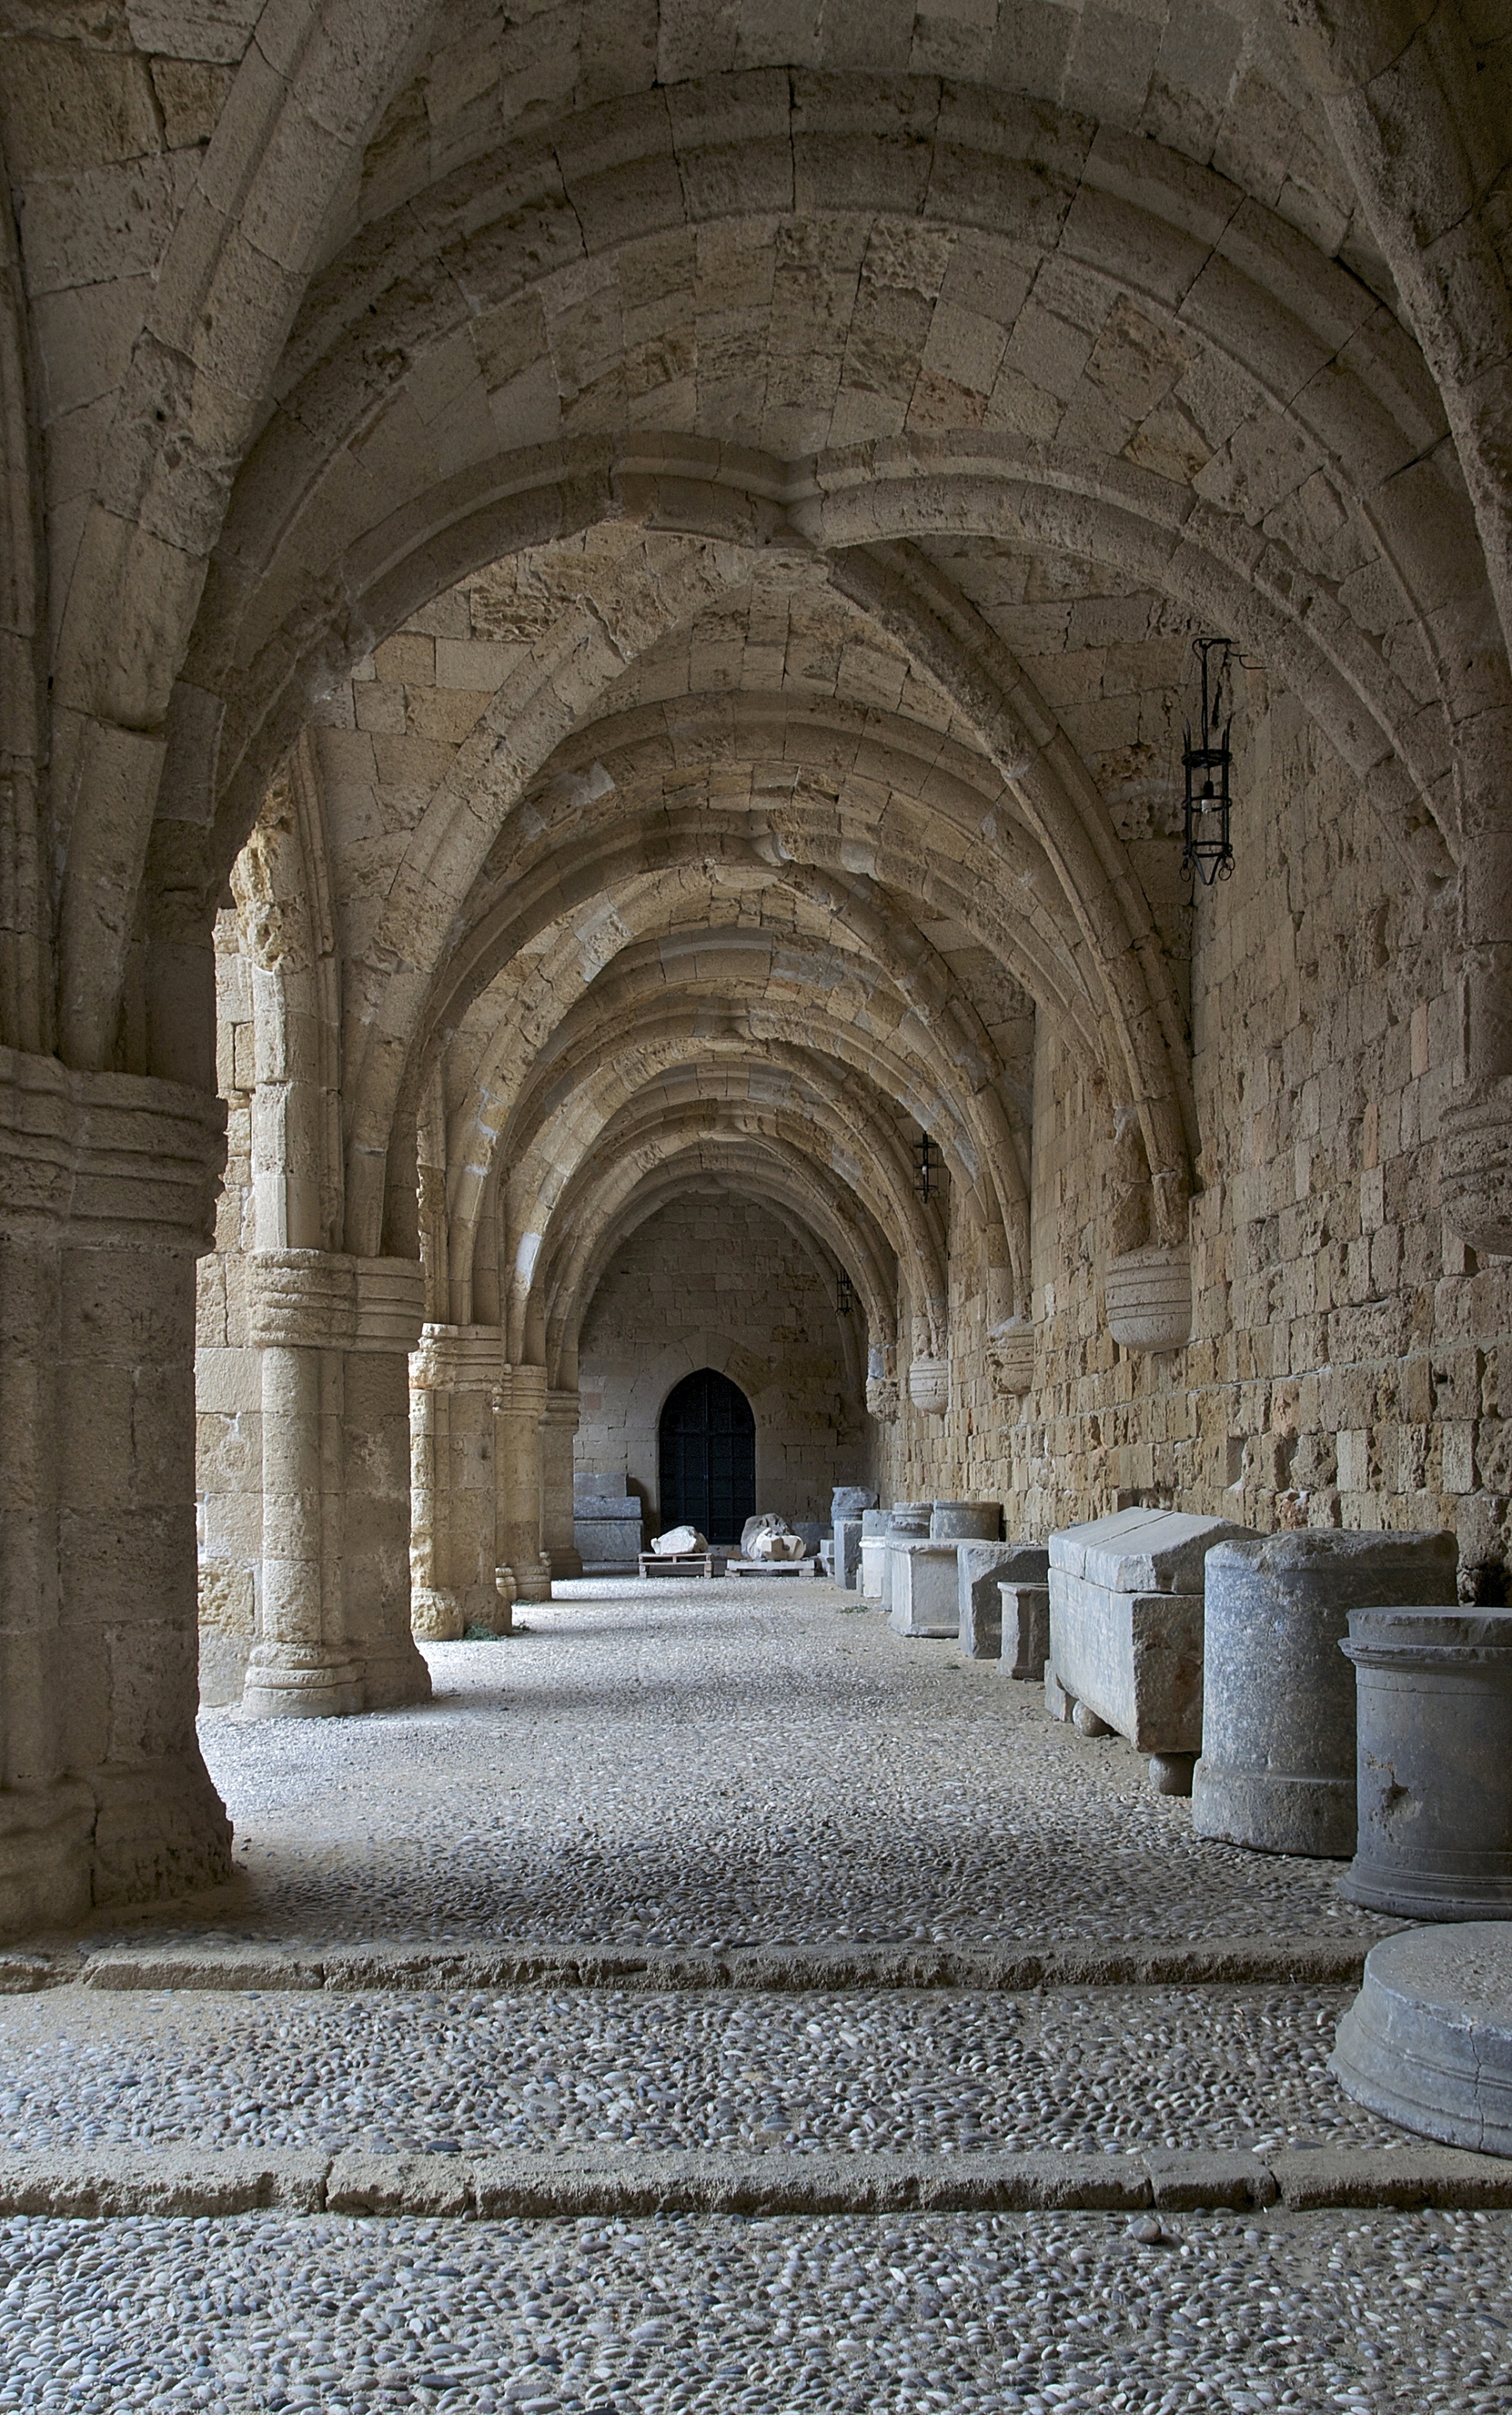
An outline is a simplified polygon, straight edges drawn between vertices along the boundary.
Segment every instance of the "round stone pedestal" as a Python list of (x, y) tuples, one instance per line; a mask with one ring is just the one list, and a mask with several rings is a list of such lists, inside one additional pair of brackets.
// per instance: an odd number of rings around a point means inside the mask
[(929, 1533), (932, 1507), (929, 1502), (895, 1502), (889, 1512), (886, 1531), (890, 1536), (901, 1538), (926, 1538)]
[(1330, 2067), (1348, 2094), (1378, 2114), (1450, 2146), (1512, 2157), (1512, 1928), (1496, 1922), (1470, 1922), (1404, 1931), (1377, 1942), (1367, 1957), (1362, 1989), (1340, 2024)]
[(1348, 1857), (1356, 1842), (1355, 1683), (1340, 1650), (1351, 1610), (1365, 1605), (1455, 1603), (1458, 1547), (1450, 1535), (1303, 1531), (1217, 1545), (1205, 1561), (1203, 1752), (1192, 1778), (1193, 1833), (1281, 1854)]
[(1357, 1677), (1358, 1843), (1340, 1891), (1353, 1903), (1409, 1918), (1455, 1921), (1512, 1918), (1512, 1612), (1420, 1607), (1352, 1610), (1343, 1651), (1355, 1664)]
[(1000, 1537), (1002, 1519), (1000, 1504), (996, 1503), (963, 1501), (935, 1501), (932, 1506), (929, 1534), (934, 1540), (997, 1540)]

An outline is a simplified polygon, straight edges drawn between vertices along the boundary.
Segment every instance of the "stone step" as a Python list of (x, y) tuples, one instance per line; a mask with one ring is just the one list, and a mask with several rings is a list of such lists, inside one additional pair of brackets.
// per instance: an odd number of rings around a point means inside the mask
[(1145, 2156), (1095, 2155), (711, 2157), (641, 2153), (607, 2159), (503, 2155), (483, 2158), (245, 2152), (205, 2154), (115, 2151), (71, 2156), (0, 2154), (0, 2217), (112, 2218), (131, 2215), (220, 2217), (266, 2211), (298, 2214), (509, 2220), (688, 2214), (751, 2216), (1035, 2212), (1160, 2212), (1280, 2209), (1288, 2212), (1371, 2208), (1488, 2210), (1512, 2208), (1512, 2161), (1416, 2147), (1250, 2155), (1170, 2152)]
[(776, 1943), (727, 1950), (516, 1943), (459, 1949), (372, 1942), (293, 1944), (252, 1939), (178, 1942), (159, 1936), (146, 1945), (0, 1955), (0, 1995), (32, 1993), (74, 1983), (107, 1991), (181, 1989), (462, 1989), (535, 1986), (642, 1988), (656, 1991), (716, 1988), (801, 1991), (852, 1988), (1022, 1989), (1060, 1986), (1250, 1984), (1358, 1985), (1370, 1938), (1348, 1933), (1331, 1936), (1239, 1936), (1208, 1940), (1083, 1942), (1049, 1940), (996, 1949), (911, 1944), (835, 1947)]

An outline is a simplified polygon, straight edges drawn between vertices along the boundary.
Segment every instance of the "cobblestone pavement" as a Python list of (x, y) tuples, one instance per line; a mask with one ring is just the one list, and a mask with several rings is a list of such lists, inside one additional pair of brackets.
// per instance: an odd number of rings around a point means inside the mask
[(869, 2152), (1392, 2145), (1402, 2134), (1351, 2104), (1324, 2067), (1351, 1989), (1203, 1988), (1058, 1991), (1040, 1997), (874, 1990), (845, 1995), (538, 1993), (441, 1999), (405, 1995), (97, 1994), (79, 1988), (0, 2002), (0, 2148), (39, 2150), (95, 2144), (487, 2150), (817, 2148)]
[(619, 2408), (647, 2415), (694, 2408), (753, 2415), (1049, 2410), (1356, 2410), (1362, 2415), (1505, 2408), (1512, 2216), (1468, 2214), (1170, 2218), (1160, 2244), (1136, 2242), (1125, 2221), (1106, 2216), (864, 2218), (461, 2226), (407, 2221), (18, 2221), (0, 2232), (0, 2407), (111, 2415), (125, 2408), (367, 2415), (431, 2407), (474, 2415)]
[[(369, 2415), (439, 2407), (476, 2415), (668, 2415), (982, 2409), (982, 2415), (1171, 2415), (1187, 2408), (1404, 2415), (1509, 2406), (1508, 2215), (1271, 2211), (1249, 2215), (921, 2215), (472, 2222), (277, 2215), (0, 2222), (0, 2407), (109, 2415), (123, 2408)], [(497, 1643), (431, 1648), (439, 1700), (426, 1710), (362, 1721), (252, 1726), (222, 1715), (204, 1721), (207, 1757), (234, 1813), (246, 1875), (233, 1895), (173, 1915), (102, 1924), (91, 1941), (726, 1943), (1355, 1938), (1382, 1927), (1338, 1903), (1334, 1868), (1196, 1844), (1187, 1805), (1154, 1795), (1133, 1754), (1051, 1725), (1033, 1692), (939, 1644), (906, 1644), (830, 1587), (777, 1582), (750, 1588), (579, 1584), (528, 1614), (532, 1633)], [(268, 1990), (114, 1993), (71, 1985), (0, 2001), (0, 2147), (15, 2151), (302, 2146), (413, 2150), (883, 2152), (1384, 2145), (1402, 2136), (1348, 2105), (1324, 2066), (1348, 1988), (1232, 1985), (795, 1992), (544, 1986), (472, 1992)]]
[(1143, 1761), (1116, 1739), (1094, 1744), (1045, 1718), (1038, 1691), (940, 1642), (906, 1642), (836, 1588), (790, 1579), (696, 1584), (684, 1579), (639, 1586), (582, 1580), (528, 1612), (529, 1633), (495, 1643), (427, 1647), (438, 1698), (424, 1709), (352, 1721), (249, 1723), (222, 1713), (202, 1722), (206, 1757), (236, 1822), (246, 1889), (235, 1929), (287, 1937), (705, 1942), (941, 1940), (986, 1944), (1017, 1939), (1377, 1933), (1386, 1925), (1339, 1901), (1335, 1866), (1196, 1843), (1188, 1805), (1154, 1794)]

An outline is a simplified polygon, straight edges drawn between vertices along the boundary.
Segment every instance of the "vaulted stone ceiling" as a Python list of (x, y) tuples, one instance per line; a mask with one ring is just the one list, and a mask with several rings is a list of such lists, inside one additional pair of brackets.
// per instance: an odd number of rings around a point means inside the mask
[[(1245, 651), (1250, 700), (1298, 698), (1425, 894), (1505, 850), (1507, 708), (1490, 377), (1507, 356), (1493, 283), (1506, 172), (1505, 29), (1441, 11), (1431, 42), (1369, 8), (1329, 26), (1304, 11), (1015, 7), (961, 12), (552, 8), (523, 19), (467, 6), (180, 12), (165, 3), (94, 21), (12, 22), (6, 138), (35, 343), (52, 583), (11, 612), (50, 665), (51, 788), (15, 862), (61, 861), (55, 1026), (69, 1061), (197, 1075), (194, 988), (206, 913), (261, 814), (262, 854), (237, 876), (275, 1025), (313, 1017), (330, 1112), (296, 1151), (270, 1104), (267, 1174), (263, 1235), (369, 1254), (427, 1241), (435, 1317), (502, 1320), (512, 1353), (567, 1368), (593, 1268), (677, 1166), (697, 1162), (801, 1208), (889, 1331), (899, 1281), (920, 1331), (938, 1341), (947, 1293), (943, 1212), (914, 1198), (911, 1153), (929, 1132), (976, 1223), (1004, 1315), (1026, 1308), (1034, 1026), (1046, 1017), (1131, 1137), (1124, 1237), (1179, 1238), (1198, 1150), (1171, 795), (1195, 633), (1220, 627)], [(1472, 202), (1434, 231), (1427, 188), (1385, 153), (1427, 94), (1457, 118), (1451, 157)], [(1460, 882), (1466, 948), (1500, 946), (1494, 913)], [(307, 958), (334, 968), (320, 1003), (290, 1004)], [(1438, 286), (1402, 271), (1444, 243)]]

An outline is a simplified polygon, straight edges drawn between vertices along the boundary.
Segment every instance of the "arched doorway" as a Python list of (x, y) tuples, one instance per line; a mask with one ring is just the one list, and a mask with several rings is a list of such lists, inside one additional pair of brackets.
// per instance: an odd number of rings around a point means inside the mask
[(755, 1420), (749, 1402), (738, 1387), (718, 1372), (706, 1367), (683, 1378), (666, 1398), (659, 1424), (659, 1497), (663, 1527), (687, 1522), (696, 1526), (711, 1543), (738, 1544), (744, 1521), (756, 1511)]

